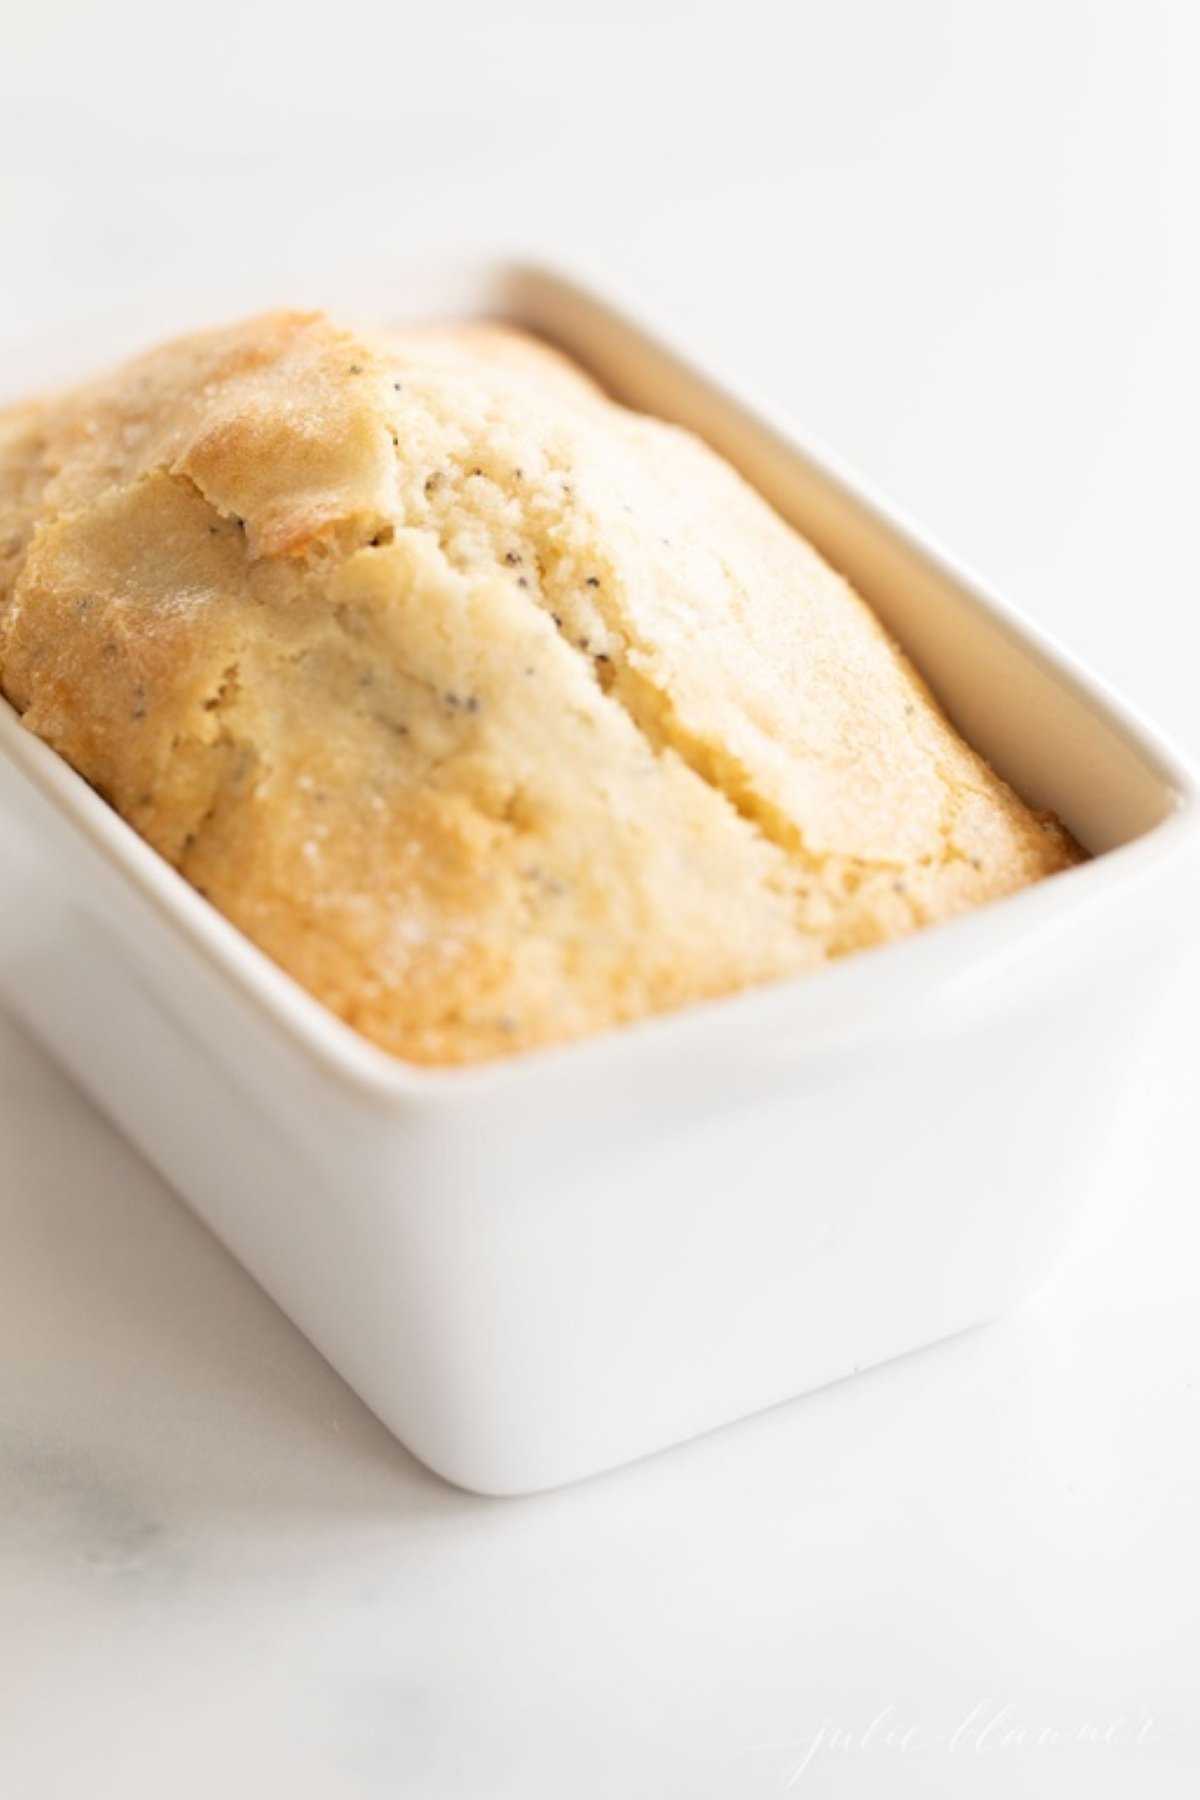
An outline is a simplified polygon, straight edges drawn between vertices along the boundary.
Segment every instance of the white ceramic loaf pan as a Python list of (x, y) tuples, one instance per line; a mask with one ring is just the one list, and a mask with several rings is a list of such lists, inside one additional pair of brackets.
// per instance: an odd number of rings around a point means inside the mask
[[(0, 702), (0, 988), (9, 1004), (155, 1164), (400, 1439), (451, 1482), (494, 1494), (542, 1489), (642, 1455), (970, 1326), (1003, 1309), (1038, 1281), (1103, 1140), (1103, 1122), (1143, 1012), (1188, 939), (1198, 885), (1197, 787), (1173, 754), (1076, 665), (812, 451), (591, 293), (543, 271), (495, 266), (399, 281), (359, 317), (504, 315), (559, 343), (623, 399), (701, 431), (861, 588), (928, 677), (962, 731), (1028, 799), (1058, 811), (1096, 860), (955, 923), (798, 979), (541, 1054), (459, 1072), (411, 1069), (362, 1042), (255, 951)], [(31, 363), (23, 358), (0, 375), (6, 397), (29, 391)], [(80, 374), (79, 355), (37, 378)]]

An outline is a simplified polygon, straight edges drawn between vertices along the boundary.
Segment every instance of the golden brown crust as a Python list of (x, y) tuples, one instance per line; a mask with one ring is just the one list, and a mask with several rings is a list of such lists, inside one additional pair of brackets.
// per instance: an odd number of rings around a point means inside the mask
[(563, 357), (499, 326), (363, 337), (312, 314), (282, 313), (166, 346), (104, 380), (0, 419), (0, 686), (25, 718), (232, 920), (340, 1015), (386, 1049), (421, 1063), (468, 1061), (560, 1040), (804, 969), (1010, 892), (1079, 858), (1057, 822), (1032, 812), (961, 742), (859, 598), (716, 456), (682, 432), (617, 407)]

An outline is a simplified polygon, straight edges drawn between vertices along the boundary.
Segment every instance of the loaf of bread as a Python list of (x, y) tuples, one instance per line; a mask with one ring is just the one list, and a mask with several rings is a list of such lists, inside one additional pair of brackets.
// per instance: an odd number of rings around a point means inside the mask
[(960, 738), (862, 600), (718, 456), (685, 432), (618, 406), (558, 353), (503, 327), (469, 326), (364, 336), (316, 314), (280, 313), (170, 344), (84, 388), (12, 411), (0, 421), (0, 686), (17, 711), (213, 904), (335, 1013), (386, 1050), (419, 1063), (462, 1063), (530, 1049), (813, 968), (1000, 898), (1080, 858), (1056, 820), (1030, 810)]

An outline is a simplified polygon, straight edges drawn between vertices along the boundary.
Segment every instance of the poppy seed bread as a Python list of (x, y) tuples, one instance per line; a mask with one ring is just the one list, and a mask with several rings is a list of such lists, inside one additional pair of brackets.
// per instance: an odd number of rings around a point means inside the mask
[(683, 431), (619, 407), (555, 351), (492, 325), (361, 335), (315, 314), (279, 313), (172, 343), (76, 391), (17, 409), (0, 418), (0, 687), (25, 720), (239, 928), (337, 1014), (387, 1051), (424, 1064), (468, 1062), (548, 1044), (806, 970), (1009, 894), (1080, 859), (1058, 822), (1029, 809), (961, 739), (863, 602), (717, 455)]

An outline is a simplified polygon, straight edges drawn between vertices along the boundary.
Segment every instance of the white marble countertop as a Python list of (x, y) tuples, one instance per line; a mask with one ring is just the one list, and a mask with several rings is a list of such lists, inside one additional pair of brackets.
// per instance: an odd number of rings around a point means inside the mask
[[(450, 1491), (403, 1452), (155, 1177), (16, 1029), (0, 1020), (0, 1795), (5, 1800), (476, 1800), (754, 1800), (755, 1795), (1190, 1796), (1200, 1788), (1200, 1308), (1195, 1304), (1199, 965), (1191, 967), (1136, 1064), (1068, 1257), (1039, 1298), (1009, 1320), (658, 1458), (554, 1496), (495, 1503)], [(91, 10), (47, 0), (7, 13), (0, 71), (0, 332), (9, 343), (136, 301), (141, 307), (247, 274), (282, 299), (319, 292), (321, 275), (485, 243), (529, 246), (614, 275), (741, 368), (1200, 753), (1195, 506), (1198, 481), (1195, 31), (1184, 6), (856, 1), (842, 9), (745, 3), (727, 16), (651, 1), (584, 12), (527, 1), (432, 11), (349, 3), (326, 14), (216, 0), (198, 20), (126, 0)]]

